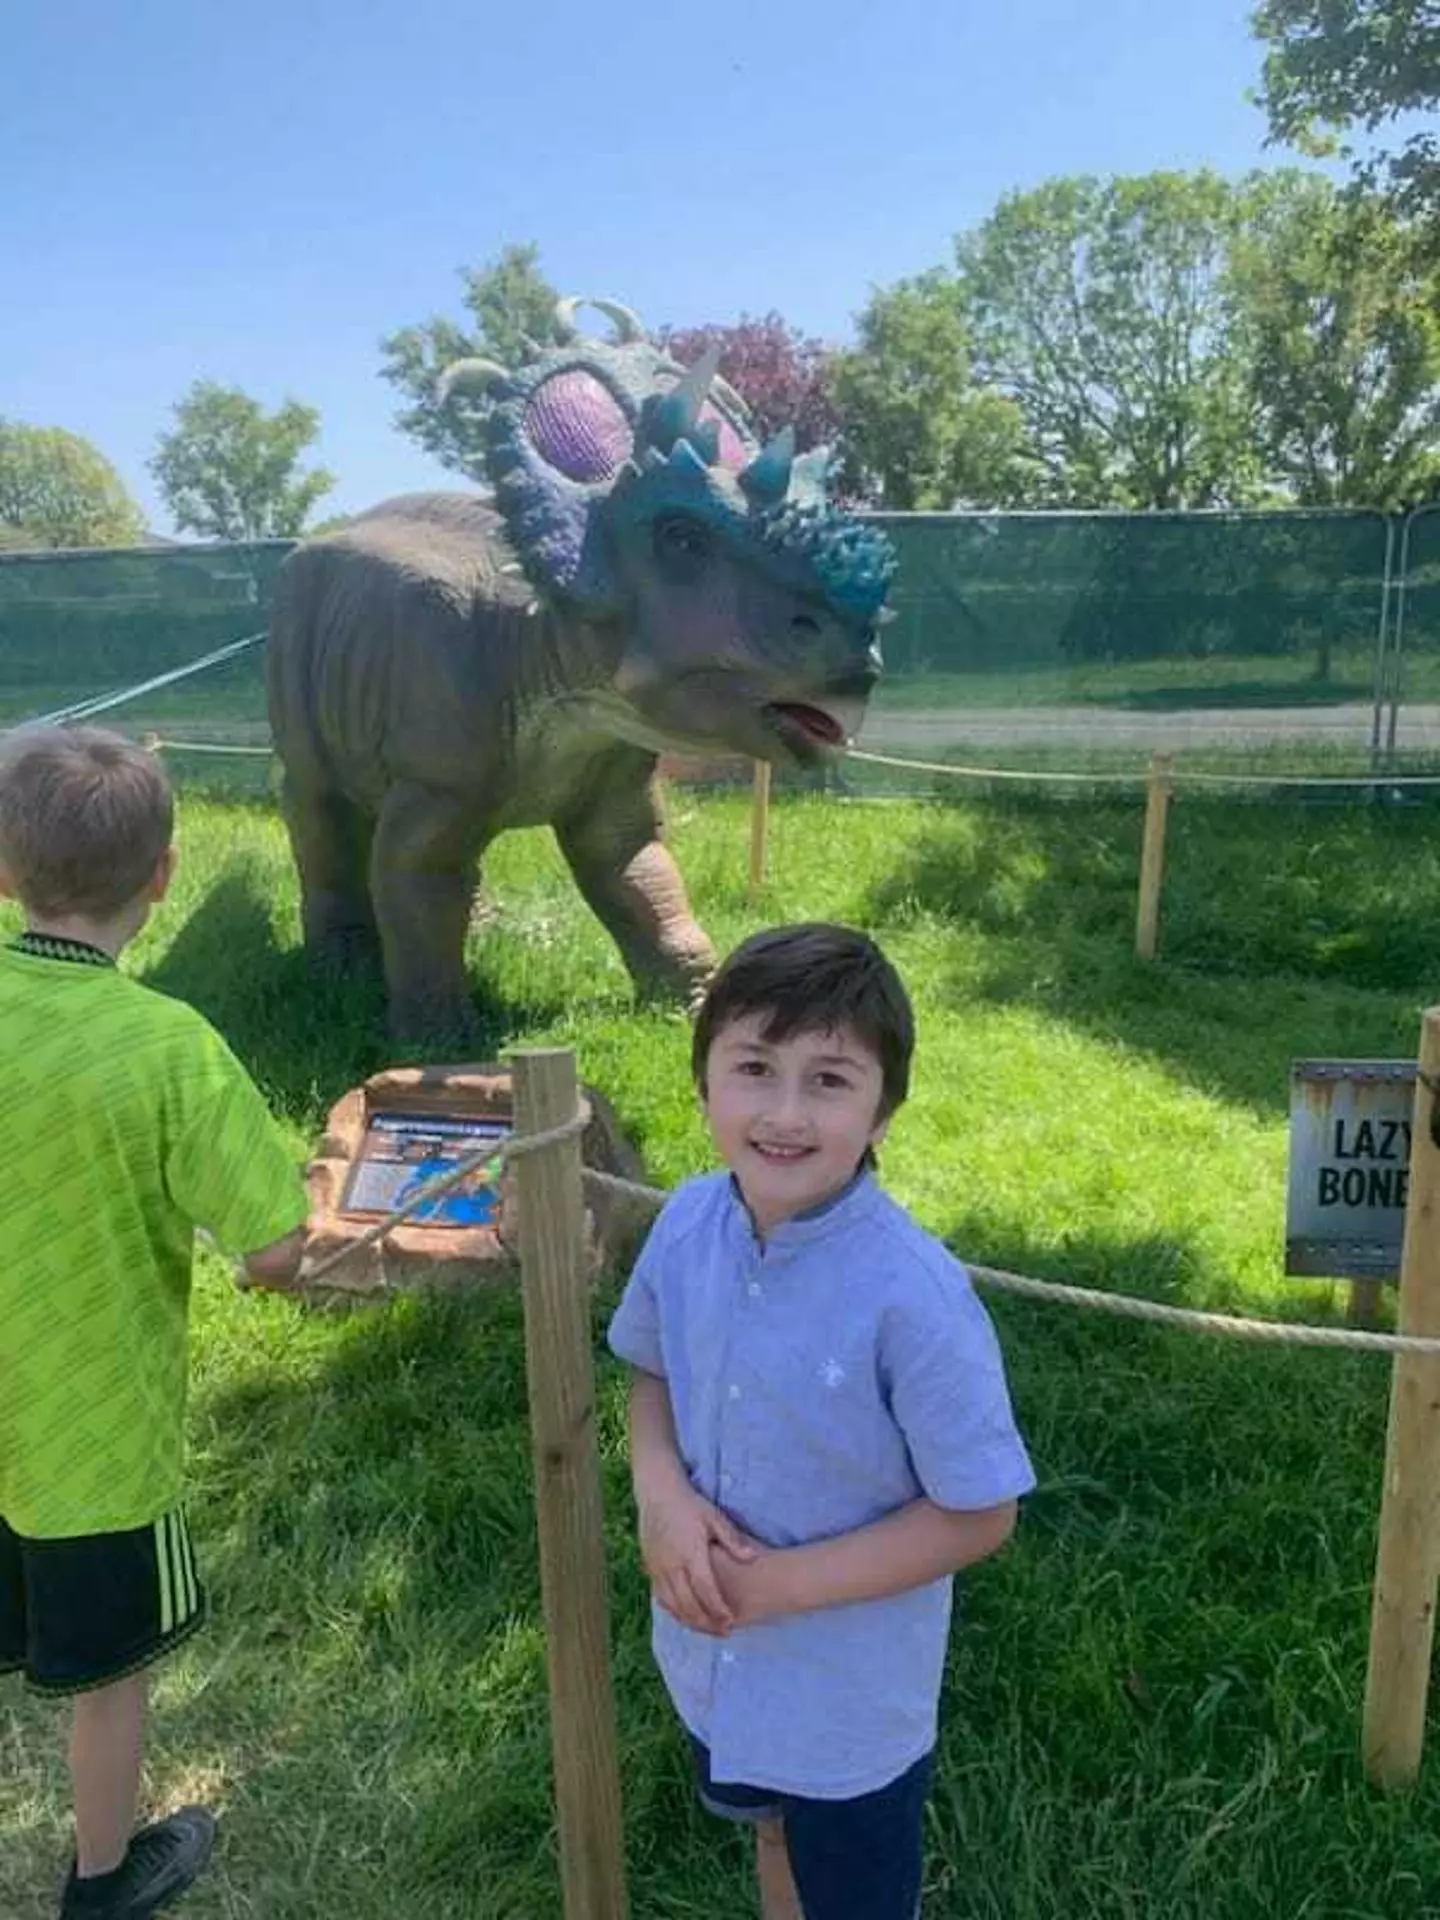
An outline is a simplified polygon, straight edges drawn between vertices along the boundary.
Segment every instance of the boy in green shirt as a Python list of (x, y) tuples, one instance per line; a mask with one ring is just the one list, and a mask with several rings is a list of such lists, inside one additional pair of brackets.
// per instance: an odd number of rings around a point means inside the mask
[(214, 1839), (212, 1815), (187, 1807), (135, 1833), (149, 1665), (196, 1630), (205, 1605), (181, 1503), (193, 1230), (202, 1224), (256, 1276), (284, 1281), (301, 1263), (307, 1202), (302, 1178), (258, 1091), (219, 1035), (197, 1012), (120, 974), (115, 960), (165, 894), (174, 869), (172, 794), (154, 756), (100, 728), (24, 728), (0, 743), (0, 891), (22, 902), (27, 931), (0, 952), (0, 1673), (20, 1670), (39, 1692), (74, 1698), (70, 1752), (77, 1848), (62, 1897), (62, 1920), (135, 1920), (173, 1902), (205, 1867)]

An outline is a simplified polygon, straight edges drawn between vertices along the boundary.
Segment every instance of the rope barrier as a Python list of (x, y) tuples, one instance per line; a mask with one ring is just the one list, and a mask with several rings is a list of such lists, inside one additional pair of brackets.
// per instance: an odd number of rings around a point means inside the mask
[[(911, 772), (939, 774), (963, 778), (1037, 784), (1107, 785), (1144, 788), (1150, 779), (1149, 772), (1031, 770), (944, 763), (884, 755), (854, 748), (844, 755), (849, 760)], [(1382, 773), (1350, 776), (1301, 775), (1259, 775), (1170, 768), (1165, 776), (1170, 785), (1330, 788), (1421, 788), (1440, 787), (1440, 775), (1406, 775)], [(152, 742), (155, 751), (218, 755), (273, 756), (273, 746), (157, 739)]]
[[(1177, 1307), (1141, 1298), (1037, 1279), (964, 1261), (965, 1269), (978, 1284), (1021, 1296), (1141, 1320), (1181, 1327), (1192, 1331), (1281, 1344), (1440, 1356), (1440, 1338), (1315, 1326), (1311, 1324), (1264, 1320)], [(641, 1200), (658, 1209), (669, 1196), (664, 1191), (591, 1169), (584, 1169), (584, 1180), (602, 1189)]]
[[(1145, 787), (1150, 777), (1146, 772), (1082, 772), (1066, 770), (1023, 770), (915, 760), (850, 748), (845, 757), (860, 762), (892, 768), (966, 778), (1035, 783)], [(1440, 775), (1393, 775), (1381, 773), (1361, 776), (1258, 775), (1170, 769), (1165, 776), (1171, 785), (1220, 785), (1270, 787), (1440, 787)], [(273, 756), (274, 747), (158, 738), (151, 742), (155, 751), (218, 755)]]
[[(1118, 785), (1145, 786), (1150, 778), (1148, 772), (1029, 770), (974, 766), (960, 763), (942, 763), (881, 754), (852, 747), (844, 755), (849, 760), (908, 771), (966, 778), (1048, 784)], [(1230, 785), (1264, 787), (1440, 787), (1440, 775), (1403, 775), (1384, 773), (1348, 776), (1257, 774), (1187, 771), (1171, 766), (1164, 775), (1170, 785)]]
[(856, 748), (848, 748), (844, 758), (865, 763), (911, 771), (954, 775), (958, 777), (1060, 783), (1144, 785), (1148, 776), (1142, 772), (1112, 772), (1034, 771), (972, 766), (955, 763), (943, 763), (886, 755)]
[(208, 743), (166, 739), (157, 737), (145, 742), (154, 752), (178, 752), (194, 754), (258, 756), (272, 758), (274, 750), (271, 746), (259, 746), (235, 743)]
[(1440, 1356), (1440, 1338), (1401, 1334), (1389, 1334), (1251, 1318), (1177, 1307), (1140, 1298), (1044, 1281), (966, 1262), (967, 1271), (981, 1284), (1018, 1295), (1208, 1333), (1271, 1343)]
[(1211, 772), (1195, 770), (1172, 773), (1169, 777), (1177, 783), (1200, 785), (1232, 784), (1272, 786), (1341, 787), (1425, 787), (1440, 786), (1440, 775), (1397, 775), (1378, 773), (1363, 776), (1281, 775), (1268, 776)]

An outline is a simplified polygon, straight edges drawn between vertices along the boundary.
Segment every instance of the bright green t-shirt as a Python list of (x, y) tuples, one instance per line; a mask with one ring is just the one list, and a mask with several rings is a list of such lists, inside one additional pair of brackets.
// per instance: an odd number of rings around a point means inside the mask
[(250, 1253), (290, 1233), (307, 1215), (300, 1173), (260, 1094), (219, 1034), (193, 1008), (141, 986), (94, 949), (28, 935), (0, 951), (0, 1517), (22, 1536), (52, 1538), (128, 1530), (148, 1524), (177, 1503), (182, 1492), (189, 1304), (194, 1228), (202, 1225), (231, 1253)]

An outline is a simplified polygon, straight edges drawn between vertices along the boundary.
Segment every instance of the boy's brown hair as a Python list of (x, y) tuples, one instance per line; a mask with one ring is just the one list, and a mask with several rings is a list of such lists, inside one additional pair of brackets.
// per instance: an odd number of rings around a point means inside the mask
[(756, 1014), (766, 1016), (761, 1036), (774, 1045), (800, 1033), (825, 1033), (847, 1026), (875, 1056), (883, 1072), (879, 1119), (888, 1119), (907, 1097), (914, 1042), (913, 1010), (899, 975), (877, 944), (860, 931), (830, 923), (802, 923), (769, 929), (750, 937), (731, 953), (709, 983), (697, 1017), (692, 1042), (692, 1073), (703, 1094), (709, 1050), (719, 1033), (735, 1020)]
[(100, 728), (48, 726), (21, 729), (0, 743), (0, 861), (27, 912), (42, 918), (78, 916), (99, 921), (114, 917), (143, 891), (170, 845), (173, 832), (173, 797), (157, 757), (118, 734)]

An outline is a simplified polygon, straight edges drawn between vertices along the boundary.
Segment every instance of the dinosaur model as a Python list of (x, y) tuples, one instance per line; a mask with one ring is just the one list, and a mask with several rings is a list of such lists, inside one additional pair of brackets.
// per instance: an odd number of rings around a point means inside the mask
[[(660, 750), (740, 754), (789, 768), (823, 762), (855, 733), (881, 666), (877, 635), (895, 559), (885, 537), (827, 502), (825, 452), (795, 456), (789, 430), (758, 446), (742, 402), (717, 375), (714, 353), (688, 372), (650, 343), (632, 312), (608, 301), (565, 301), (557, 309), (562, 344), (535, 352), (519, 370), (467, 359), (446, 370), (444, 404), (477, 383), (490, 391), (484, 422), (491, 493), (402, 495), (295, 549), (278, 578), (267, 656), (268, 696), (308, 946), (341, 963), (380, 947), (393, 1035), (436, 1045), (474, 1032), (462, 952), (483, 849), (499, 832), (549, 823), (584, 897), (607, 928), (639, 989), (691, 993), (715, 963), (664, 838), (653, 780)], [(583, 304), (608, 316), (613, 338), (583, 337), (574, 317)]]

